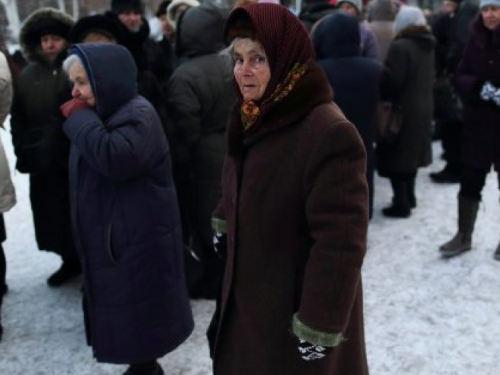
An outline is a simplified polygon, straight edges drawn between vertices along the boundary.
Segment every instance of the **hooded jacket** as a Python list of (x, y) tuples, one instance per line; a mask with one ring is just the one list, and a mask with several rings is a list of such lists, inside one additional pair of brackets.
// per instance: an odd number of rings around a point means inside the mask
[(48, 61), (42, 54), (40, 43), (40, 25), (48, 20), (68, 29), (68, 33), (74, 23), (71, 17), (64, 13), (51, 8), (41, 8), (28, 17), (20, 32), (20, 40), (22, 51), (30, 63), (14, 81), (14, 95), (12, 109), (11, 128), (14, 147), (17, 158), (16, 168), (23, 173), (42, 173), (66, 170), (69, 144), (62, 131), (63, 118), (59, 111), (59, 106), (72, 97), (70, 91), (66, 75), (62, 71), (62, 62), (66, 56), (65, 50), (52, 62)]
[(343, 13), (338, 13), (324, 19), (318, 26), (314, 34), (314, 43), (318, 65), (323, 68), (334, 91), (334, 99), (347, 118), (355, 125), (362, 138), (367, 154), (367, 178), (370, 189), (370, 208), (373, 203), (373, 181), (374, 159), (372, 122), (379, 96), (379, 85), (382, 72), (382, 65), (376, 60), (362, 57), (360, 51), (360, 34), (358, 22), (355, 18)]
[(182, 62), (169, 81), (167, 95), (167, 108), (169, 116), (169, 122), (173, 130), (172, 147), (175, 151), (175, 158), (178, 186), (183, 198), (181, 205), (183, 212), (189, 216), (190, 228), (197, 249), (201, 246), (212, 248), (211, 214), (221, 195), (221, 177), (223, 160), (226, 149), (225, 142), (225, 132), (230, 110), (237, 100), (232, 81), (231, 61), (217, 54), (223, 43), (223, 28), (227, 15), (227, 10), (208, 3), (187, 10), (180, 19), (177, 29), (178, 41), (177, 45)]
[(55, 252), (66, 259), (72, 259), (76, 257), (71, 231), (69, 201), (68, 174), (69, 141), (61, 129), (64, 119), (59, 110), (59, 106), (71, 98), (68, 80), (61, 67), (62, 62), (66, 55), (66, 50), (62, 51), (52, 63), (42, 55), (40, 39), (49, 30), (65, 35), (67, 40), (71, 28), (74, 22), (67, 14), (52, 8), (41, 8), (31, 14), (25, 21), (20, 33), (21, 47), (29, 63), (14, 80), (14, 94), (11, 112), (11, 131), (18, 172), (30, 174), (30, 198), (37, 244), (39, 249)]
[(72, 144), (70, 162), (71, 205), (73, 227), (85, 277), (84, 284), (88, 317), (88, 337), (98, 361), (116, 363), (138, 363), (156, 359), (173, 350), (187, 338), (193, 329), (193, 322), (183, 274), (182, 237), (176, 194), (172, 179), (169, 148), (156, 112), (149, 102), (137, 94), (136, 68), (130, 53), (120, 45), (92, 43), (76, 44), (72, 51), (82, 59), (96, 99), (96, 108), (79, 110), (68, 118), (64, 124), (64, 129)]

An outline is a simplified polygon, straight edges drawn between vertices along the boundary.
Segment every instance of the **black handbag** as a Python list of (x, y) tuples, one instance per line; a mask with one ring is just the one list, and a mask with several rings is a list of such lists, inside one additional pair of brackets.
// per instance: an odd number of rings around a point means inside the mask
[(379, 101), (377, 105), (374, 122), (375, 122), (375, 139), (377, 143), (382, 143), (389, 144), (394, 143), (401, 130), (403, 119), (403, 114), (401, 106), (389, 101)]

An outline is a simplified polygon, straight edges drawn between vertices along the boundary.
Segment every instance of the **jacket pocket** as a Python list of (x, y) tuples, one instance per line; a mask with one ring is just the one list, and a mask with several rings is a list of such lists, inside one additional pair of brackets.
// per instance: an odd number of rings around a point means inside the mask
[(118, 265), (113, 246), (112, 233), (112, 224), (109, 224), (107, 232), (107, 251), (109, 258), (111, 261), (115, 266)]

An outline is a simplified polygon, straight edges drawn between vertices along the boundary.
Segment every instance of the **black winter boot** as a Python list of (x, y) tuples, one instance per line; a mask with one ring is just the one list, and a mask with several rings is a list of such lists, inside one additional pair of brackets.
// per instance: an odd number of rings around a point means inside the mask
[(383, 209), (382, 212), (384, 216), (395, 218), (406, 218), (410, 216), (411, 210), (410, 203), (408, 199), (408, 191), (407, 181), (397, 180), (391, 178), (391, 183), (393, 190), (394, 195), (392, 205)]
[(471, 249), (472, 239), (472, 235), (476, 219), (479, 206), (479, 201), (459, 196), (458, 199), (458, 231), (454, 237), (451, 240), (440, 246), (439, 250), (442, 256), (446, 258), (454, 257)]
[(57, 287), (62, 285), (74, 278), (80, 275), (82, 271), (80, 263), (77, 259), (63, 259), (63, 262), (59, 269), (48, 278), (47, 281), (48, 285), (52, 287)]

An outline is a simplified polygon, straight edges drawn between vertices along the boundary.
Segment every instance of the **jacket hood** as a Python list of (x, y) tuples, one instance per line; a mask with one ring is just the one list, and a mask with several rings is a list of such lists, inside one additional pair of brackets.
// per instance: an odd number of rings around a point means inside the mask
[(396, 10), (397, 10), (396, 6), (392, 0), (374, 0), (368, 3), (368, 21), (394, 21), (396, 14)]
[(82, 61), (91, 84), (96, 101), (96, 111), (102, 119), (106, 119), (134, 97), (137, 95), (137, 69), (132, 56), (128, 50), (122, 46), (116, 44), (106, 43), (84, 43), (75, 45), (69, 50), (69, 54), (75, 54), (79, 56)]
[(337, 58), (355, 56), (360, 56), (361, 47), (361, 43), (359, 23), (357, 19), (349, 15), (342, 13), (338, 13), (328, 16), (320, 22), (315, 31), (313, 36), (313, 40), (317, 59), (320, 60), (330, 58)]
[(224, 47), (224, 42), (223, 38), (224, 26), (229, 13), (228, 9), (218, 7), (211, 3), (204, 3), (197, 7), (190, 8), (184, 12), (177, 24), (177, 40), (176, 47), (178, 55), (185, 58), (192, 58), (198, 56), (216, 53)]
[(396, 39), (406, 38), (411, 39), (417, 43), (422, 50), (431, 50), (435, 49), (437, 43), (435, 38), (430, 30), (428, 26), (413, 26), (405, 29), (396, 35)]
[(41, 8), (31, 14), (24, 22), (19, 34), (20, 45), (23, 53), (27, 60), (31, 61), (44, 60), (41, 52), (40, 39), (44, 35), (50, 30), (50, 33), (54, 33), (63, 37), (67, 40), (69, 40), (69, 33), (74, 24), (73, 18), (67, 14), (54, 8), (47, 7), (45, 8)]

